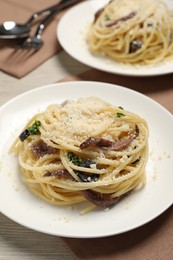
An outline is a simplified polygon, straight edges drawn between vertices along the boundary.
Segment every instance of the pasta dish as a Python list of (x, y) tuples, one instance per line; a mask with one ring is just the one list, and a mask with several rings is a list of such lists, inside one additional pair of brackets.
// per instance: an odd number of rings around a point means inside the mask
[(87, 40), (89, 47), (89, 49), (93, 54), (98, 55), (108, 56), (114, 60), (122, 63), (139, 64), (155, 64), (172, 58), (173, 54), (173, 10), (170, 10), (164, 2), (159, 0), (120, 0), (112, 0), (95, 14), (94, 20), (90, 26), (87, 36)]
[(147, 160), (148, 150), (148, 129), (146, 121), (139, 116), (126, 110), (122, 107), (116, 107), (106, 102), (95, 97), (90, 97), (86, 98), (81, 98), (75, 101), (71, 100), (67, 100), (60, 104), (52, 104), (47, 107), (46, 110), (33, 116), (9, 150), (17, 156), (24, 181), (31, 191), (41, 198), (54, 205), (71, 205), (83, 202), (88, 202), (82, 213), (85, 213), (97, 206), (105, 208), (112, 206), (135, 188), (145, 184), (145, 168)]

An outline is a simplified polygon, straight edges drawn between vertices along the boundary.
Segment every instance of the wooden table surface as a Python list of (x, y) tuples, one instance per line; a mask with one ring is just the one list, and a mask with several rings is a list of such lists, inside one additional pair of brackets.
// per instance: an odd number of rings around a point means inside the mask
[[(74, 259), (74, 257), (68, 248), (64, 244), (60, 238), (53, 236), (33, 231), (18, 224), (9, 219), (5, 216), (0, 213), (0, 259), (7, 260), (18, 260), (22, 259), (27, 260), (31, 259), (34, 260), (41, 260), (48, 259), (52, 260), (56, 259), (63, 259), (65, 260)], [(62, 51), (58, 54), (44, 63), (32, 72), (26, 76), (21, 79), (17, 79), (13, 77), (2, 72), (0, 72), (0, 106), (7, 102), (9, 100), (18, 95), (31, 89), (32, 89), (55, 82), (69, 75), (73, 75), (78, 74), (88, 69), (88, 67), (83, 65), (70, 57)]]

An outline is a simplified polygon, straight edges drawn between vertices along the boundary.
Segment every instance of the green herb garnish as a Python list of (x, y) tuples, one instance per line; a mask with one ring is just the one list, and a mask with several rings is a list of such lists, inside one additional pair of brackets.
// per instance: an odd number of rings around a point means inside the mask
[(106, 21), (110, 21), (112, 19), (108, 18), (110, 17), (106, 15), (104, 19)]
[(30, 134), (31, 135), (36, 135), (40, 134), (39, 126), (41, 126), (41, 122), (39, 120), (35, 120), (35, 121), (29, 128), (28, 126), (28, 130)]
[(36, 135), (40, 134), (40, 132), (39, 127), (41, 126), (41, 122), (39, 120), (35, 120), (35, 122), (29, 127), (20, 134), (19, 138), (22, 142), (30, 135)]
[[(72, 152), (68, 152), (67, 156), (68, 158), (73, 164), (81, 167), (90, 168), (91, 164), (95, 164), (94, 163), (92, 160), (88, 159), (83, 159), (79, 157)], [(78, 171), (76, 173), (79, 178), (84, 182), (88, 182), (97, 181), (99, 177), (99, 175), (97, 174), (92, 174), (84, 172)]]
[(147, 25), (148, 27), (152, 27), (153, 25), (153, 23), (148, 23)]
[(82, 159), (76, 155), (72, 152), (68, 152), (67, 156), (70, 161), (75, 165), (79, 166), (83, 163), (83, 159)]
[(118, 112), (117, 111), (117, 116), (118, 118), (126, 116), (125, 115), (125, 114)]

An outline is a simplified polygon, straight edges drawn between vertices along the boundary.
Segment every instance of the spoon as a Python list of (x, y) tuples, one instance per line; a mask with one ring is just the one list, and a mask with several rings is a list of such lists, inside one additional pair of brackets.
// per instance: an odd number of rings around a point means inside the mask
[[(34, 35), (26, 38), (27, 39), (23, 42), (16, 46), (11, 46), (18, 49), (31, 49), (35, 51), (39, 49), (44, 43), (42, 39), (41, 40), (41, 36), (43, 32), (43, 31), (58, 11), (54, 10), (42, 20), (37, 29)], [(74, 3), (75, 0), (73, 0)]]
[(31, 27), (33, 23), (39, 16), (44, 15), (48, 15), (55, 12), (60, 11), (75, 3), (80, 0), (61, 0), (59, 3), (50, 7), (37, 12), (37, 13), (32, 14), (32, 15), (24, 24), (20, 24), (16, 23), (13, 21), (6, 21), (2, 24), (0, 26), (0, 39), (11, 39), (24, 38), (28, 37), (30, 30)]

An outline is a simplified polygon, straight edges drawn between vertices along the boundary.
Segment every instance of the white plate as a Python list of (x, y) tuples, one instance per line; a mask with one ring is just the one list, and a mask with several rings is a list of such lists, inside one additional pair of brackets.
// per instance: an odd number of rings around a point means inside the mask
[[(156, 65), (148, 65), (150, 66), (143, 65), (139, 66), (131, 65), (124, 65), (114, 61), (109, 58), (105, 57), (101, 57), (92, 55), (88, 49), (88, 46), (86, 42), (86, 32), (93, 20), (95, 12), (101, 7), (102, 7), (110, 0), (89, 0), (74, 7), (67, 12), (62, 18), (59, 23), (57, 27), (57, 37), (60, 43), (66, 52), (74, 58), (79, 61), (91, 67), (104, 71), (117, 74), (133, 76), (149, 76), (167, 74), (173, 72), (173, 60), (168, 62), (161, 63)], [(166, 0), (167, 4), (173, 9), (173, 0)]]
[[(123, 87), (104, 83), (92, 82), (68, 82), (45, 86), (25, 93), (15, 98), (0, 108), (0, 209), (1, 212), (16, 222), (35, 230), (46, 233), (60, 236), (71, 237), (81, 237), (86, 238), (107, 236), (124, 232), (138, 227), (152, 220), (165, 211), (173, 203), (173, 188), (172, 190), (173, 176), (172, 172), (173, 166), (173, 148), (172, 144), (173, 122), (173, 118), (171, 114), (157, 103), (145, 96), (139, 93)], [(76, 206), (72, 207), (58, 207), (50, 205), (32, 194), (21, 181), (17, 160), (14, 156), (8, 153), (9, 148), (16, 136), (18, 136), (25, 124), (32, 115), (44, 109), (51, 103), (60, 103), (67, 99), (74, 99), (88, 96), (95, 96), (116, 105), (121, 106), (144, 117), (148, 122), (150, 133), (149, 143), (150, 147), (150, 154), (147, 166), (147, 183), (144, 189), (134, 192), (119, 203), (107, 211), (99, 209), (82, 216), (78, 211), (83, 207)]]

